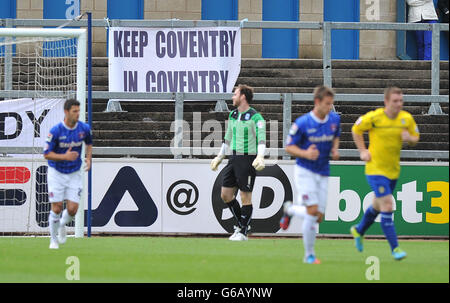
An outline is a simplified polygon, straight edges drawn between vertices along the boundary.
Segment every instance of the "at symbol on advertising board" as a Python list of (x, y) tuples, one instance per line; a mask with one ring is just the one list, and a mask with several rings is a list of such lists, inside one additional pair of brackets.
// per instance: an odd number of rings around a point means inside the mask
[(179, 180), (171, 185), (167, 192), (166, 200), (169, 207), (174, 213), (181, 215), (186, 215), (190, 214), (197, 209), (192, 207), (197, 203), (199, 196), (199, 192), (197, 187), (191, 182), (187, 180)]

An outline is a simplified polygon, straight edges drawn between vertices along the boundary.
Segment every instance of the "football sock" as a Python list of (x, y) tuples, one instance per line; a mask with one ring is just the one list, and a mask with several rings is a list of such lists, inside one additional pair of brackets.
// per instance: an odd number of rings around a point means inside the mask
[(57, 241), (57, 233), (60, 223), (60, 214), (57, 214), (52, 211), (50, 211), (49, 218), (49, 223), (51, 240), (53, 241)]
[(68, 209), (65, 209), (62, 214), (62, 217), (60, 221), (60, 225), (65, 225), (69, 223), (73, 220), (73, 216), (70, 216), (67, 210)]
[(356, 227), (357, 232), (361, 235), (365, 235), (364, 234), (371, 225), (372, 225), (379, 213), (377, 210), (376, 210), (371, 206), (369, 206), (369, 207), (364, 214), (364, 215), (361, 221)]
[(390, 245), (392, 251), (398, 246), (397, 237), (393, 220), (392, 219), (392, 212), (381, 212), (381, 227)]
[(242, 228), (242, 226), (240, 222), (241, 214), (241, 209), (239, 203), (236, 199), (233, 199), (233, 200), (227, 203), (226, 203), (230, 210), (237, 222), (238, 227), (241, 228)]
[(252, 213), (253, 207), (250, 203), (250, 205), (243, 205), (241, 209), (241, 224), (243, 228), (243, 229), (241, 232), (246, 236), (248, 231)]
[(303, 221), (303, 239), (305, 254), (305, 256), (314, 255), (315, 255), (314, 247), (315, 243), (316, 235), (316, 224), (318, 217), (316, 216), (312, 216), (308, 214), (305, 214), (305, 217)]
[(304, 219), (306, 214), (307, 214), (306, 209), (307, 208), (303, 205), (293, 205), (288, 209), (287, 214), (290, 216), (295, 216), (301, 218), (299, 219)]

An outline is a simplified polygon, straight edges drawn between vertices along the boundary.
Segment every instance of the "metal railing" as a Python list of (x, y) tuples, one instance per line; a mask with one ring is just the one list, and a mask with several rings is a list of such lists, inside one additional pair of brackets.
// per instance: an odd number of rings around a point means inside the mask
[[(151, 93), (129, 92), (98, 92), (93, 92), (92, 97), (96, 99), (119, 99), (128, 98), (128, 100), (136, 102), (150, 102), (147, 100), (162, 100), (175, 102), (175, 136), (179, 136), (180, 140), (177, 140), (175, 148), (182, 148), (183, 146), (183, 130), (184, 102), (197, 101), (210, 101), (231, 99), (232, 93)], [(264, 103), (277, 101), (283, 103), (283, 138), (286, 138), (292, 123), (292, 101), (313, 101), (313, 94), (305, 93), (255, 93), (252, 100)], [(385, 97), (381, 94), (362, 95), (356, 94), (336, 94), (335, 101), (364, 102), (382, 102)], [(449, 103), (449, 96), (441, 96), (405, 95), (403, 98), (404, 102), (416, 103), (431, 102)], [(432, 154), (427, 158), (435, 158), (436, 154)], [(284, 158), (288, 157), (288, 154), (283, 154)], [(425, 150), (423, 154), (428, 154)], [(177, 159), (180, 156), (176, 155)]]
[[(183, 155), (203, 155), (207, 156), (211, 155), (215, 155), (219, 152), (220, 148), (182, 147), (99, 147), (93, 146), (93, 155), (112, 156), (122, 156), (126, 157), (141, 156), (173, 156), (175, 157)], [(440, 160), (449, 160), (449, 151), (415, 150), (401, 150), (401, 158), (406, 159), (425, 159), (437, 161)], [(43, 154), (43, 147), (0, 147), (0, 158), (13, 154)], [(291, 156), (283, 148), (269, 148), (271, 147), (265, 149), (265, 155), (273, 158), (282, 157), (288, 160)], [(340, 156), (347, 158), (359, 158), (359, 151), (355, 149), (339, 149)]]
[[(180, 140), (175, 140), (175, 146), (171, 147), (133, 147), (132, 149), (128, 147), (94, 147), (93, 154), (114, 155), (171, 155), (179, 159), (189, 151), (195, 151), (196, 147), (190, 149), (183, 146), (183, 130), (184, 102), (210, 101), (231, 99), (232, 93), (152, 93), (130, 92), (110, 92), (94, 91), (91, 98), (100, 99), (117, 99), (136, 102), (152, 102), (148, 100), (171, 102), (175, 102), (174, 133)], [(283, 103), (283, 138), (286, 138), (292, 123), (292, 101), (309, 101), (313, 100), (313, 94), (303, 93), (255, 93), (253, 99), (261, 103), (270, 103), (275, 101)], [(442, 159), (449, 159), (449, 151), (413, 150), (404, 150), (400, 155), (405, 158)], [(382, 94), (361, 95), (357, 94), (336, 94), (335, 101), (382, 102), (384, 97)], [(415, 103), (431, 102), (436, 101), (443, 103), (449, 103), (448, 96), (408, 95), (403, 96), (404, 102)], [(0, 147), (0, 153), (9, 154), (25, 154), (29, 152), (43, 149), (6, 147)], [(271, 155), (275, 154), (281, 156), (287, 160), (290, 156), (282, 149), (267, 148), (267, 153)], [(359, 157), (358, 150), (342, 150), (342, 157)], [(219, 152), (213, 148), (209, 149), (207, 148), (190, 154), (199, 155), (205, 154), (211, 155), (210, 151)], [(48, 97), (57, 97), (59, 92), (50, 92)], [(31, 97), (33, 92), (29, 92), (29, 95), (25, 94), (24, 97)]]

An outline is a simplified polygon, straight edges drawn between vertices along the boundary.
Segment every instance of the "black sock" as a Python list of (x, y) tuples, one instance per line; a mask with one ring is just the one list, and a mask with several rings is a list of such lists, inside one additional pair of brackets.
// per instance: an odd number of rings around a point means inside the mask
[(241, 209), (241, 225), (243, 226), (243, 230), (241, 232), (245, 235), (247, 235), (249, 229), (249, 225), (251, 220), (252, 212), (253, 208), (251, 204), (249, 205), (243, 205)]
[(240, 227), (238, 228), (242, 228), (242, 226), (240, 222), (241, 214), (241, 209), (239, 203), (236, 199), (233, 199), (233, 200), (227, 203), (226, 203), (233, 215), (237, 222), (237, 225)]

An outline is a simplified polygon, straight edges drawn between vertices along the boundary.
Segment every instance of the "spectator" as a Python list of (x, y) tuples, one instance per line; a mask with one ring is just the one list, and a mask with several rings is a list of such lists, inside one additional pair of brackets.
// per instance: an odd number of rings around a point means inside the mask
[[(449, 23), (449, 0), (438, 0), (437, 7), (438, 5), (438, 12), (442, 23)], [(447, 31), (445, 31), (445, 35), (447, 35), (447, 40), (449, 37), (449, 32)]]
[[(408, 17), (408, 23), (438, 23), (438, 17), (434, 5), (433, 0), (406, 0), (409, 6)], [(431, 60), (432, 48), (432, 31), (427, 31), (420, 30), (415, 32), (417, 47), (417, 56), (418, 60)]]

